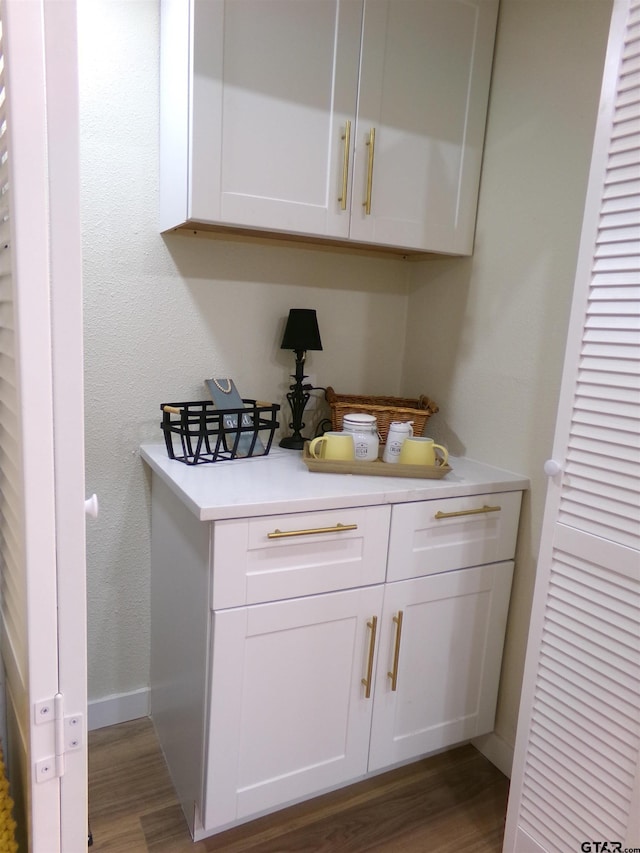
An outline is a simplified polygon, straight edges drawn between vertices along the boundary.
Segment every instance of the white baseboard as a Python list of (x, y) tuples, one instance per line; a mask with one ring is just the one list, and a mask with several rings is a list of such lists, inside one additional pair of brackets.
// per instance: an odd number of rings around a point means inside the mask
[(88, 730), (93, 730), (113, 725), (142, 717), (148, 716), (150, 708), (149, 699), (150, 692), (148, 688), (144, 688), (127, 693), (112, 695), (88, 702)]
[(512, 769), (514, 754), (514, 748), (498, 735), (494, 732), (474, 739), (472, 741), (473, 746), (477, 749), (506, 776), (510, 779)]

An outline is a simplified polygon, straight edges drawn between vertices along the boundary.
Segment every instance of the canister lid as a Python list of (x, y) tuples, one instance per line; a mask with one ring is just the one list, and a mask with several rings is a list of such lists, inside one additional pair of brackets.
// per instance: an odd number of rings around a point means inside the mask
[(351, 413), (343, 416), (343, 422), (352, 425), (363, 425), (370, 426), (376, 424), (377, 420), (376, 416), (364, 413)]

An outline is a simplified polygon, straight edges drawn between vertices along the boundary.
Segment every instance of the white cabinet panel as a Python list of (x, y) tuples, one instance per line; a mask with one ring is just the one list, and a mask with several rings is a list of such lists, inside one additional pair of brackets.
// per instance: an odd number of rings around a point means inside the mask
[(347, 236), (347, 219), (338, 215), (337, 193), (342, 127), (355, 108), (357, 57), (351, 46), (360, 31), (360, 4), (332, 2), (313, 3), (296, 0), (245, 0), (225, 3), (224, 24), (221, 171), (221, 219), (226, 222), (296, 231), (310, 231)]
[(504, 492), (495, 494), (395, 505), (392, 514), (387, 580), (391, 581), (437, 573), (454, 569), (511, 559), (514, 556), (521, 499), (521, 492)]
[[(513, 566), (508, 562), (425, 577), (386, 585), (382, 621), (370, 752), (369, 769), (375, 770), (491, 731), (493, 726)], [(402, 614), (401, 632), (398, 623), (398, 614)], [(393, 678), (395, 659), (397, 678)]]
[[(458, 0), (366, 0), (355, 149), (353, 204), (350, 237), (355, 240), (452, 253), (471, 254), (498, 2)], [(368, 144), (370, 129), (375, 128), (374, 164), (371, 179), (371, 211), (367, 214), (362, 202), (366, 199), (370, 148)]]
[(210, 721), (204, 820), (205, 827), (215, 827), (293, 800), (356, 777), (366, 772), (373, 698), (367, 696), (361, 679), (367, 675), (369, 654), (373, 652), (370, 622), (381, 610), (382, 586), (216, 612), (213, 619), (212, 655), (213, 675), (210, 699)]
[[(356, 113), (358, 57), (362, 9), (361, 0), (324, 0), (315, 3), (292, 0), (191, 0), (190, 4), (180, 0), (178, 17), (183, 22), (186, 16), (194, 53), (179, 50), (175, 43), (185, 32), (163, 30), (162, 99), (168, 125), (174, 112), (178, 121), (184, 120), (184, 102), (188, 99), (188, 133), (180, 139), (178, 167), (187, 159), (188, 175), (163, 158), (161, 229), (170, 228), (188, 220), (270, 230), (347, 237), (348, 220), (337, 201), (342, 173), (345, 122)], [(183, 219), (175, 203), (181, 185), (189, 198)], [(168, 19), (176, 15), (175, 0), (164, 0), (162, 10)], [(170, 126), (162, 139), (170, 139), (176, 133)], [(173, 80), (182, 79), (183, 92), (178, 91)]]
[(215, 523), (213, 530), (213, 557), (215, 568), (213, 579), (213, 608), (218, 609), (313, 594), (383, 582), (385, 578), (390, 507), (373, 507), (220, 521)]
[(151, 617), (150, 709), (154, 727), (170, 770), (172, 780), (192, 834), (194, 830), (194, 802), (198, 810), (202, 804), (203, 742), (206, 731), (206, 676), (208, 656), (207, 637), (210, 614), (207, 606), (210, 596), (209, 531), (155, 473), (152, 480), (151, 544), (151, 560), (153, 568), (150, 599)]

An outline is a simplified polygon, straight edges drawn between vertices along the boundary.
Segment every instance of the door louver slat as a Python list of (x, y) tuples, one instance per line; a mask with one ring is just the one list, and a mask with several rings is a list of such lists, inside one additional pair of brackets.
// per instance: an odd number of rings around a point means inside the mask
[[(541, 671), (545, 672), (548, 681), (552, 683), (564, 683), (566, 690), (579, 700), (588, 692), (592, 695), (592, 707), (596, 709), (598, 713), (612, 718), (619, 725), (633, 725), (633, 719), (628, 716), (627, 709), (612, 708), (611, 704), (600, 698), (599, 690), (609, 691), (611, 685), (610, 681), (606, 686), (598, 685), (598, 689), (594, 689), (594, 683), (590, 680), (596, 673), (591, 667), (586, 675), (579, 670), (573, 670), (561, 656), (556, 649), (543, 647), (541, 658)], [(630, 702), (633, 697), (627, 697)]]
[[(609, 257), (613, 257), (622, 255), (627, 256), (637, 256), (640, 252), (640, 241), (621, 241), (603, 243), (599, 244), (596, 254), (597, 258)], [(622, 200), (617, 198), (608, 203), (612, 205), (619, 203)]]
[[(588, 819), (585, 826), (575, 813), (564, 802), (560, 804), (547, 790), (546, 786), (536, 781), (532, 786), (531, 792), (535, 797), (534, 802), (538, 802), (538, 807), (544, 813), (545, 823), (543, 839), (548, 845), (545, 849), (555, 851), (566, 850), (560, 839), (566, 838), (568, 832), (574, 837), (581, 833), (586, 833), (589, 838), (593, 837), (598, 838), (603, 837), (602, 827), (598, 827), (596, 820)], [(529, 826), (524, 814), (522, 824), (526, 831)], [(592, 818), (593, 814), (587, 817)], [(529, 802), (529, 797), (525, 800)]]
[[(556, 775), (559, 781), (576, 792), (587, 801), (594, 801), (603, 797), (603, 792), (590, 786), (578, 773), (566, 765), (560, 765), (552, 759), (547, 751), (542, 751), (537, 744), (532, 746), (531, 753), (532, 766), (535, 766), (541, 774)], [(619, 808), (613, 799), (607, 798), (607, 807), (619, 812)], [(615, 777), (611, 777), (611, 782), (615, 784)], [(620, 815), (620, 820), (624, 816)]]
[(621, 475), (618, 477), (608, 477), (606, 483), (602, 482), (598, 475), (599, 471), (592, 471), (589, 476), (572, 475), (572, 483), (575, 488), (582, 492), (590, 492), (599, 491), (606, 498), (610, 498), (615, 499), (616, 497), (632, 506), (636, 503), (635, 484), (631, 478)]
[[(566, 764), (575, 766), (584, 779), (588, 779), (593, 787), (600, 779), (602, 786), (614, 777), (620, 787), (618, 795), (622, 794), (623, 799), (628, 797), (632, 776), (631, 767), (619, 768), (620, 753), (607, 748), (598, 742), (589, 745), (589, 750), (585, 749), (584, 741), (578, 736), (579, 732), (571, 730), (569, 736), (565, 730), (564, 721), (559, 726), (550, 714), (540, 724), (536, 731), (531, 733), (531, 743), (536, 744), (551, 757), (557, 755), (558, 762), (563, 766)], [(592, 773), (595, 764), (599, 769), (597, 776)]]
[[(596, 793), (589, 798), (592, 788), (588, 785), (582, 784), (579, 790), (572, 786), (561, 786), (562, 776), (555, 773), (556, 769), (561, 773), (561, 768), (556, 768), (552, 761), (547, 765), (537, 762), (535, 756), (532, 761), (532, 766), (538, 766), (542, 772), (554, 771), (549, 776), (557, 781), (550, 784), (547, 792), (557, 809), (560, 795), (565, 792), (563, 806), (570, 809), (576, 820), (576, 824), (588, 832), (590, 830), (596, 833), (601, 829), (590, 807), (592, 803), (598, 803), (602, 797)], [(621, 822), (624, 818), (624, 814), (620, 808), (613, 805), (610, 799), (608, 806), (614, 818)], [(571, 791), (571, 794), (567, 795), (566, 790)], [(599, 837), (590, 834), (588, 837)]]

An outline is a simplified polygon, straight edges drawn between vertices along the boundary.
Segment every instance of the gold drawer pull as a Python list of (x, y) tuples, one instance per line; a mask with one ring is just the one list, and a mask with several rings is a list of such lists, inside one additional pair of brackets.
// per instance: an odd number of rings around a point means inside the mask
[(502, 506), (493, 506), (485, 505), (480, 508), (450, 512), (443, 512), (439, 511), (434, 515), (435, 519), (441, 519), (457, 517), (477, 514), (481, 514), (500, 511)]
[(361, 683), (365, 686), (365, 698), (370, 698), (372, 686), (372, 677), (376, 638), (377, 626), (377, 616), (374, 615), (366, 624), (371, 631), (367, 668), (367, 673), (366, 677), (361, 679)]
[(352, 530), (357, 530), (358, 524), (344, 524), (338, 523), (338, 525), (320, 528), (306, 529), (290, 531), (282, 531), (278, 529), (266, 535), (268, 539), (274, 539), (299, 536), (315, 534), (342, 532)]
[(348, 173), (350, 146), (351, 121), (348, 119), (345, 123), (345, 131), (341, 138), (344, 142), (343, 168), (342, 181), (342, 187), (341, 196), (337, 199), (341, 204), (341, 209), (346, 211), (347, 201), (348, 179)]
[(375, 128), (371, 127), (369, 134), (369, 138), (366, 144), (369, 148), (368, 156), (367, 179), (366, 199), (363, 203), (366, 215), (370, 215), (371, 213), (372, 186), (373, 180), (374, 156), (375, 140)]
[(399, 610), (397, 616), (393, 616), (393, 621), (396, 625), (395, 647), (394, 650), (393, 669), (387, 673), (388, 676), (391, 680), (391, 691), (397, 691), (397, 683), (399, 659), (400, 648), (403, 618), (403, 611)]

